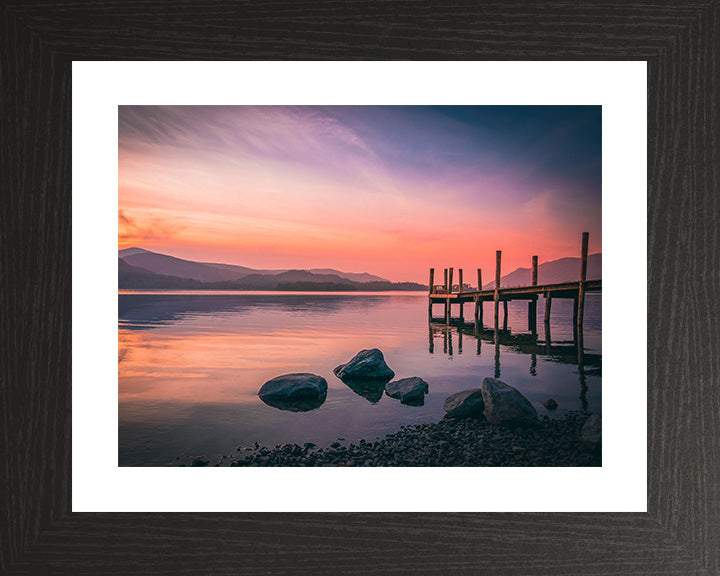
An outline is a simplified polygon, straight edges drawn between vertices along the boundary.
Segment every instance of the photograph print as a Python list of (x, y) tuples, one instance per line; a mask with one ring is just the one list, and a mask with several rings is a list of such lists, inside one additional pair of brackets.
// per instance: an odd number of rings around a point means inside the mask
[(125, 467), (218, 467), (602, 466), (602, 106), (119, 106), (118, 111), (118, 465)]

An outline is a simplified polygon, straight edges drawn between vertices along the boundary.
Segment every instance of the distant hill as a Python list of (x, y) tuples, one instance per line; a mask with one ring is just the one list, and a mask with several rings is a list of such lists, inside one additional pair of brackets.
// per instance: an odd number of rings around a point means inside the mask
[(225, 270), (205, 264), (182, 259), (137, 248), (130, 248), (119, 251), (119, 257), (129, 264), (159, 274), (197, 280), (204, 282), (210, 282), (234, 280), (246, 275), (256, 272), (249, 268), (237, 267), (243, 270)]
[(292, 270), (273, 275), (259, 274), (252, 274), (240, 279), (236, 281), (238, 288), (252, 290), (275, 290), (279, 284), (285, 284), (301, 282), (308, 283), (329, 283), (334, 285), (352, 287), (355, 283), (350, 280), (341, 277), (335, 274), (315, 274), (308, 271), (300, 270)]
[[(118, 251), (118, 256), (132, 266), (137, 266), (158, 274), (187, 278), (207, 282), (214, 282), (238, 280), (251, 275), (263, 275), (276, 276), (290, 271), (289, 270), (257, 269), (236, 265), (218, 263), (196, 262), (146, 250), (138, 247), (133, 247)], [(390, 282), (383, 278), (366, 273), (348, 273), (332, 269), (311, 269), (306, 272), (321, 275), (334, 275), (340, 278), (357, 282)]]
[(250, 290), (347, 291), (427, 290), (427, 286), (411, 282), (393, 283), (385, 281), (357, 282), (332, 274), (317, 274), (301, 270), (291, 270), (272, 275), (266, 274), (252, 274), (236, 280), (226, 280), (214, 282), (203, 282), (199, 280), (155, 273), (140, 267), (134, 266), (119, 257), (118, 262), (118, 289), (149, 289), (172, 290), (184, 289), (207, 290)]
[(288, 271), (284, 269), (272, 270), (274, 269), (254, 269), (237, 265), (224, 264), (218, 263), (207, 263), (203, 262), (202, 264), (216, 269), (228, 271), (239, 274), (238, 278), (253, 274), (260, 274), (273, 275)]
[(118, 259), (118, 289), (144, 289), (153, 288), (176, 289), (197, 289), (202, 287), (204, 283), (192, 279), (156, 274), (147, 270), (129, 264), (121, 258)]
[[(581, 262), (580, 258), (568, 257), (543, 263), (538, 266), (538, 284), (546, 284), (575, 281), (579, 280)], [(527, 286), (531, 284), (532, 278), (531, 268), (519, 268), (501, 278), (501, 287)], [(587, 280), (602, 279), (602, 253), (588, 255)], [(493, 280), (482, 287), (486, 290), (494, 289), (495, 283)]]
[(358, 282), (389, 282), (388, 280), (368, 273), (346, 273), (331, 269), (310, 269), (309, 272), (316, 274), (334, 274), (346, 279)]

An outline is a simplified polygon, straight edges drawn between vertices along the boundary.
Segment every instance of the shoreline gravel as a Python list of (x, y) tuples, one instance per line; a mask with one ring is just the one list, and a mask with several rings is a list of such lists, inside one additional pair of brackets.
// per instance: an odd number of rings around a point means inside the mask
[(552, 419), (542, 416), (535, 427), (510, 429), (489, 424), (484, 417), (473, 419), (444, 419), (436, 423), (403, 426), (398, 432), (390, 434), (379, 440), (343, 444), (335, 442), (325, 447), (317, 447), (309, 443), (304, 445), (290, 444), (267, 447), (257, 446), (253, 449), (238, 447), (238, 454), (223, 457), (214, 464), (203, 458), (193, 460), (193, 466), (348, 466), (602, 466), (601, 450), (584, 443), (580, 438), (581, 427), (591, 414), (580, 412), (569, 412), (561, 419)]

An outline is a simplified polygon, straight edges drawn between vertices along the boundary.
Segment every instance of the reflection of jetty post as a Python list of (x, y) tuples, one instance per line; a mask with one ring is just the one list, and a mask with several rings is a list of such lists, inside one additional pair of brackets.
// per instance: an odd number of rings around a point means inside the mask
[(501, 271), (501, 251), (497, 250), (496, 253), (496, 270), (495, 281), (494, 304), (494, 325), (496, 331), (499, 323), (499, 294)]
[(580, 384), (580, 398), (582, 410), (587, 410), (587, 386), (585, 370), (584, 353), (584, 339), (582, 325), (576, 332), (575, 344), (577, 349), (577, 361)]
[(581, 270), (577, 301), (577, 324), (580, 328), (583, 324), (585, 287), (587, 271), (588, 243), (588, 239), (589, 235), (588, 232), (583, 232), (582, 237), (581, 264)]
[(496, 324), (494, 332), (494, 378), (499, 379), (501, 375), (500, 366), (500, 344), (499, 331), (497, 325), (497, 314), (496, 317)]
[(465, 289), (463, 271), (459, 269), (459, 282), (457, 291), (453, 291), (453, 268), (445, 269), (444, 286), (434, 286), (434, 270), (431, 268), (429, 298), (429, 316), (432, 320), (432, 302), (445, 304), (445, 322), (450, 325), (451, 317), (451, 307), (453, 303), (459, 304), (459, 317), (464, 323), (464, 311), (463, 304), (467, 302), (475, 302), (475, 324), (481, 327), (483, 323), (483, 303), (492, 301), (494, 305), (494, 327), (500, 328), (499, 309), (501, 301), (503, 305), (503, 330), (507, 330), (508, 312), (508, 302), (512, 300), (528, 300), (528, 329), (535, 334), (537, 321), (537, 301), (540, 296), (545, 297), (545, 309), (544, 322), (549, 325), (552, 298), (567, 298), (573, 300), (573, 329), (582, 328), (585, 297), (586, 292), (602, 292), (602, 280), (587, 280), (588, 242), (588, 232), (582, 234), (582, 244), (580, 278), (574, 282), (560, 282), (549, 284), (538, 284), (538, 256), (532, 256), (532, 277), (530, 285), (500, 288), (502, 251), (496, 251), (496, 269), (494, 289), (483, 290), (481, 269), (477, 269), (478, 275), (478, 289)]

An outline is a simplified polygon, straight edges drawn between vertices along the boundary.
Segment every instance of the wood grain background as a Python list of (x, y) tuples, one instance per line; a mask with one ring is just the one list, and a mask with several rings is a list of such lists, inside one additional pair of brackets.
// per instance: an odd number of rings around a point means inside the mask
[[(668, 3), (660, 1), (510, 2), (268, 1), (176, 1), (104, 0), (93, 2), (4, 0), (0, 5), (0, 433), (0, 571), (4, 574), (499, 574), (503, 575), (720, 574), (720, 244), (718, 237), (720, 181), (720, 13), (718, 0)], [(649, 76), (648, 113), (648, 514), (70, 514), (71, 474), (71, 61), (90, 59), (109, 60), (170, 59), (647, 60)]]

